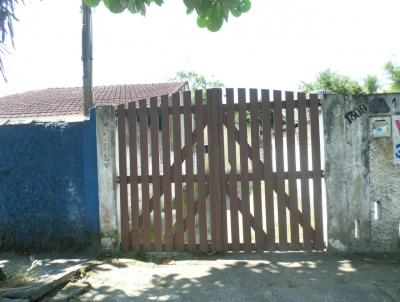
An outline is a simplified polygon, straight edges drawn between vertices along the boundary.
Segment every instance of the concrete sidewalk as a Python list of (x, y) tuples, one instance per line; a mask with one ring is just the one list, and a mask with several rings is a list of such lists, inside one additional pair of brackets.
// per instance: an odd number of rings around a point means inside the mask
[(323, 253), (254, 253), (252, 254), (228, 254), (220, 256), (192, 255), (182, 254), (171, 256), (175, 261), (168, 261), (170, 265), (160, 265), (160, 256), (154, 257), (153, 262), (142, 262), (127, 257), (105, 263), (95, 268), (86, 280), (93, 288), (76, 300), (83, 301), (228, 301), (232, 302), (249, 301), (400, 301), (400, 255), (360, 255), (342, 256)]

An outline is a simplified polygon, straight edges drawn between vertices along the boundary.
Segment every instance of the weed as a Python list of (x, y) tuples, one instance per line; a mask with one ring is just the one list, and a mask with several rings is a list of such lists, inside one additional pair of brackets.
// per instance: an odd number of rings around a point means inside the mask
[(288, 288), (295, 288), (300, 287), (298, 285), (293, 282), (294, 281), (289, 280), (287, 283)]
[(339, 276), (336, 276), (335, 280), (337, 284), (347, 284), (347, 281), (345, 277), (341, 275), (337, 275)]

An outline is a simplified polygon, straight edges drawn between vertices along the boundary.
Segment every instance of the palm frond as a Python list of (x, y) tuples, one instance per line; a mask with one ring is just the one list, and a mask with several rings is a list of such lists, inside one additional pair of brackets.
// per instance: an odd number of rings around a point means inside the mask
[(13, 22), (18, 20), (15, 14), (15, 6), (19, 3), (23, 3), (23, 0), (0, 0), (0, 73), (6, 82), (6, 78), (4, 66), (4, 56), (7, 51), (5, 43), (8, 37), (9, 38), (14, 48), (14, 33)]

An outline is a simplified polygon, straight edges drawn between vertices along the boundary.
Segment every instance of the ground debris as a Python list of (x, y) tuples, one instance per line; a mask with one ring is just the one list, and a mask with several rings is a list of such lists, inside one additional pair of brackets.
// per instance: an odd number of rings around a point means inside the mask
[(176, 264), (174, 259), (167, 257), (166, 258), (162, 258), (159, 263), (161, 265), (174, 265)]
[(18, 299), (22, 299), (26, 301), (35, 301), (41, 299), (46, 296), (55, 291), (65, 287), (68, 283), (77, 278), (81, 277), (85, 272), (89, 270), (93, 267), (93, 263), (89, 263), (65, 273), (54, 279), (49, 279), (21, 287), (15, 288), (4, 289), (0, 291), (0, 299), (5, 298), (10, 299), (15, 302), (17, 298)]
[(69, 283), (64, 287), (57, 293), (52, 297), (47, 297), (42, 301), (45, 302), (59, 302), (68, 301), (73, 298), (76, 297), (86, 291), (90, 289), (90, 284), (86, 282), (75, 282), (73, 283)]

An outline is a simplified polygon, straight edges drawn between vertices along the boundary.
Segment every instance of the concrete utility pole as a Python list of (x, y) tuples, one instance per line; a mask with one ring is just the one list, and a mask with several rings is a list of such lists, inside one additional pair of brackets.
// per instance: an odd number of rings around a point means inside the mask
[(93, 105), (93, 96), (92, 87), (93, 89), (92, 64), (93, 59), (92, 56), (92, 24), (91, 9), (82, 1), (82, 13), (83, 17), (82, 30), (82, 50), (83, 72), (83, 88), (84, 110), (84, 115), (87, 116), (89, 115), (89, 110)]

